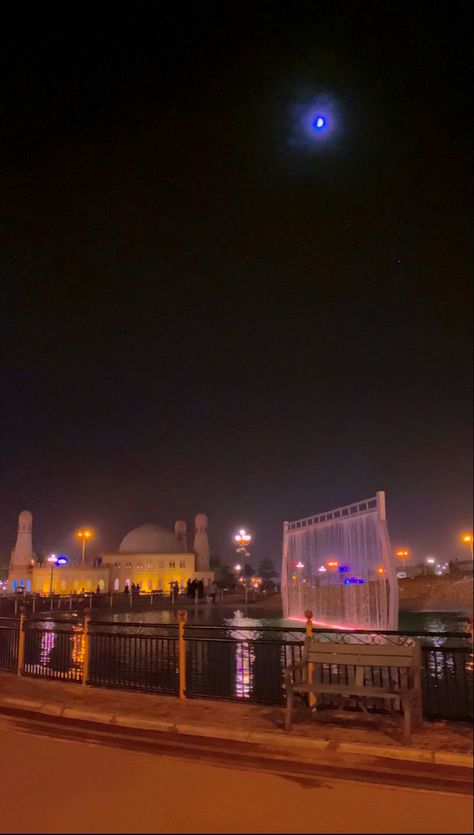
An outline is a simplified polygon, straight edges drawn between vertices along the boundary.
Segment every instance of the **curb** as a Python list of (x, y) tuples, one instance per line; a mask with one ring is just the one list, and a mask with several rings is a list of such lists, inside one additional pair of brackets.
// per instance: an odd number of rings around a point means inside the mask
[(332, 754), (336, 753), (360, 755), (442, 765), (456, 766), (473, 769), (474, 765), (473, 755), (446, 751), (431, 751), (424, 749), (381, 746), (359, 743), (339, 742), (322, 738), (312, 739), (287, 734), (282, 731), (243, 731), (207, 725), (194, 725), (180, 722), (176, 724), (165, 720), (144, 719), (138, 715), (97, 712), (73, 708), (62, 708), (58, 705), (13, 697), (0, 697), (1, 706), (72, 719), (110, 725), (169, 733), (176, 733), (187, 736), (198, 736), (216, 740), (246, 742), (252, 744), (263, 744), (277, 748), (292, 748), (305, 749), (309, 752), (324, 751)]

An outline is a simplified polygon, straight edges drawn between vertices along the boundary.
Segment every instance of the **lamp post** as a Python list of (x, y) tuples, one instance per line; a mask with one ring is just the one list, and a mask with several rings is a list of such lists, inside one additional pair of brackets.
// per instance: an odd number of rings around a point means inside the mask
[(82, 540), (82, 549), (81, 564), (83, 567), (85, 563), (86, 543), (93, 536), (93, 532), (88, 529), (82, 529), (77, 532), (77, 537)]
[(462, 541), (467, 544), (470, 544), (471, 556), (471, 558), (474, 562), (474, 538), (473, 534), (466, 534), (462, 536)]
[(57, 557), (54, 553), (46, 560), (51, 563), (50, 580), (50, 596), (53, 591), (53, 575), (55, 566), (62, 566), (67, 565), (69, 561), (66, 556), (61, 556)]
[(236, 552), (241, 555), (245, 557), (249, 557), (250, 555), (248, 548), (252, 538), (251, 535), (246, 533), (245, 529), (241, 529), (234, 537), (234, 542), (236, 545)]
[(236, 575), (237, 583), (238, 585), (240, 578), (240, 573), (242, 569), (242, 566), (238, 563), (237, 562), (234, 566), (234, 570)]
[(427, 557), (426, 560), (424, 567), (424, 574), (426, 577), (426, 564), (431, 566), (435, 564), (435, 558), (431, 557)]
[(53, 579), (54, 567), (56, 564), (56, 559), (57, 559), (55, 554), (52, 554), (48, 559), (47, 561), (51, 564), (50, 577), (50, 585), (49, 594), (51, 595), (53, 592)]

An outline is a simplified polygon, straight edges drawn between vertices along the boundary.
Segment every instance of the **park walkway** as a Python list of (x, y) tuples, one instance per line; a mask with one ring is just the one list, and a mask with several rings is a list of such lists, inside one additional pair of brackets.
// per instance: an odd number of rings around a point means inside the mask
[(236, 703), (222, 700), (187, 699), (181, 703), (177, 697), (90, 687), (76, 684), (41, 680), (0, 672), (0, 709), (26, 710), (73, 719), (202, 736), (212, 739), (226, 739), (258, 744), (296, 747), (309, 750), (327, 750), (395, 757), (404, 759), (457, 764), (472, 767), (472, 725), (461, 722), (426, 722), (414, 731), (411, 746), (403, 746), (401, 721), (397, 718), (358, 715), (353, 713), (340, 714), (330, 711), (310, 717), (307, 710), (302, 708), (295, 712), (293, 731), (289, 735), (283, 731), (283, 707)]

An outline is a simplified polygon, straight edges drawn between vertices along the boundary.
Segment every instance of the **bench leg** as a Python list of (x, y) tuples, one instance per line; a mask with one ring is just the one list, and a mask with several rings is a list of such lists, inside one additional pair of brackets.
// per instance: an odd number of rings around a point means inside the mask
[(291, 686), (287, 686), (287, 700), (286, 704), (285, 725), (285, 731), (291, 731), (292, 718), (293, 696), (293, 692)]
[(411, 701), (404, 701), (403, 704), (404, 726), (404, 742), (409, 744), (411, 740), (412, 718), (412, 711), (413, 707)]

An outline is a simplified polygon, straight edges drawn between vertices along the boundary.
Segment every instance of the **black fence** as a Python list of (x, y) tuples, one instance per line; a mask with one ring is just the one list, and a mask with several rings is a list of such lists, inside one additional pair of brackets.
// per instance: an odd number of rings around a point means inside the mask
[[(204, 626), (187, 625), (185, 629), (186, 651), (186, 696), (243, 701), (264, 704), (281, 704), (285, 702), (284, 677), (285, 666), (301, 660), (305, 628)], [(94, 621), (89, 624), (89, 659), (87, 684), (92, 685), (149, 692), (177, 694), (179, 685), (178, 627), (174, 626), (127, 622)], [(473, 679), (474, 659), (470, 636), (466, 633), (404, 633), (390, 632), (371, 634), (360, 632), (344, 633), (327, 630), (317, 630), (320, 639), (338, 642), (408, 642), (415, 636), (422, 642), (422, 675), (423, 711), (425, 718), (468, 720), (473, 719)], [(51, 620), (29, 619), (25, 622), (24, 675), (74, 682), (82, 682), (85, 647), (83, 623), (61, 623)], [(4, 619), (0, 621), (0, 670), (17, 669), (18, 620)], [(349, 681), (351, 673), (345, 665), (322, 665), (315, 673), (321, 681)], [(331, 705), (330, 697), (318, 698), (318, 706)], [(381, 706), (374, 701), (373, 709)]]
[(85, 639), (83, 625), (58, 624), (53, 622), (39, 623), (34, 621), (25, 623), (24, 629), (25, 635), (23, 675), (75, 682), (82, 682), (84, 650)]
[(19, 624), (17, 619), (0, 617), (0, 670), (13, 671), (17, 671), (18, 657), (18, 644)]
[[(159, 609), (167, 609), (171, 606), (177, 608), (191, 608), (197, 605), (201, 606), (210, 602), (206, 596), (190, 599), (184, 591), (177, 595), (162, 591), (136, 593), (110, 592), (95, 593), (91, 592), (68, 594), (13, 593), (0, 595), (0, 617), (17, 616), (22, 606), (30, 617), (43, 613), (80, 612), (87, 607), (94, 612), (110, 610), (114, 612), (143, 611)], [(256, 603), (269, 597), (267, 593), (249, 589), (245, 591), (234, 592), (220, 590), (217, 595), (216, 605), (229, 602), (251, 604)]]
[(127, 622), (120, 624), (108, 625), (106, 629), (95, 625), (90, 631), (90, 654), (88, 683), (93, 685), (177, 694), (179, 685), (178, 648), (177, 627), (161, 628), (156, 635), (156, 626), (153, 633), (148, 629), (137, 631), (132, 627), (132, 632)]

